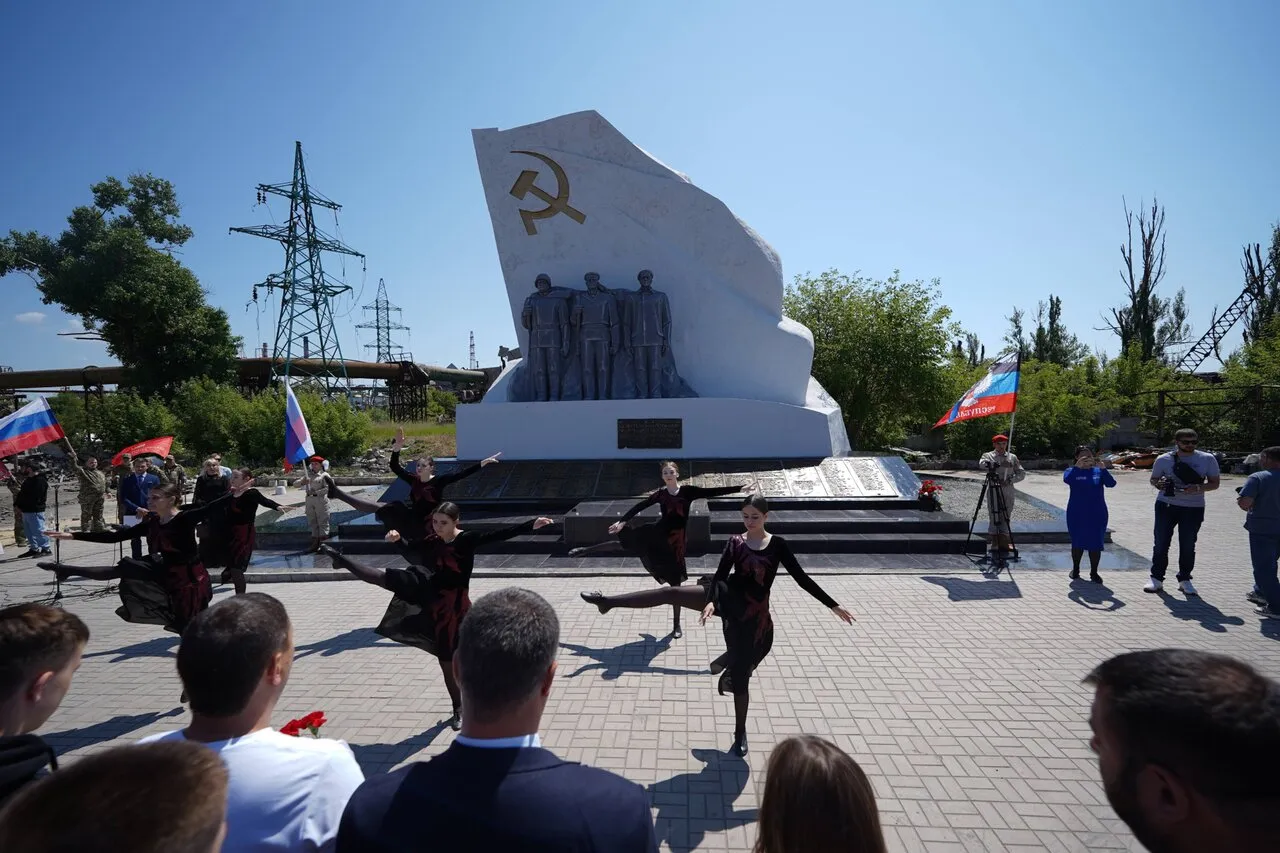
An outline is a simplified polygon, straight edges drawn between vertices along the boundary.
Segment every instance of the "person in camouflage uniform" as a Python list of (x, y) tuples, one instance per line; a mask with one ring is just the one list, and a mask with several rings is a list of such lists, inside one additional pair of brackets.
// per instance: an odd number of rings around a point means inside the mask
[(68, 448), (68, 456), (79, 483), (79, 502), (81, 513), (81, 531), (100, 532), (107, 529), (104, 517), (104, 504), (107, 487), (106, 475), (99, 469), (98, 458), (91, 456), (81, 465), (73, 449)]
[[(23, 514), (15, 505), (13, 509), (14, 517), (14, 526), (15, 546), (21, 547), (28, 545), (23, 522)], [(4, 482), (15, 498), (22, 482), (15, 469)]]
[(161, 466), (155, 468), (150, 472), (157, 475), (161, 482), (177, 486), (180, 490), (179, 506), (185, 503), (185, 496), (187, 488), (187, 476), (183, 467), (177, 464), (174, 456), (170, 454), (165, 457)]

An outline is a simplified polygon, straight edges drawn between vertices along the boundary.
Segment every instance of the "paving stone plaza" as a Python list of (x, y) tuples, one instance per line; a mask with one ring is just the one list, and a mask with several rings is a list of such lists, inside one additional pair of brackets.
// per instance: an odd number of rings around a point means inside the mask
[[(1280, 677), (1280, 623), (1259, 620), (1243, 597), (1251, 582), (1245, 535), (1232, 490), (1243, 478), (1224, 477), (1222, 490), (1209, 495), (1195, 578), (1202, 599), (1142, 594), (1144, 563), (1131, 554), (1119, 570), (1111, 553), (1103, 557), (1104, 587), (1067, 579), (1065, 569), (1017, 565), (993, 578), (948, 559), (918, 567), (814, 572), (825, 589), (858, 616), (852, 627), (841, 623), (784, 577), (774, 586), (775, 645), (753, 682), (749, 731), (752, 750), (745, 759), (731, 757), (732, 700), (718, 695), (707, 664), (723, 650), (719, 626), (687, 614), (683, 639), (668, 638), (670, 610), (597, 612), (576, 597), (581, 588), (617, 592), (651, 585), (647, 576), (537, 577), (515, 565), (476, 573), (471, 597), (512, 583), (535, 590), (553, 602), (562, 620), (559, 677), (542, 725), (543, 742), (561, 756), (614, 770), (649, 788), (663, 850), (751, 850), (767, 755), (778, 740), (803, 731), (831, 738), (857, 759), (873, 779), (891, 851), (1141, 850), (1106, 802), (1088, 744), (1090, 691), (1079, 681), (1100, 659), (1130, 649), (1176, 646), (1227, 652)], [(368, 776), (443, 751), (454, 735), (442, 724), (451, 709), (434, 659), (373, 634), (389, 594), (357, 582), (259, 584), (286, 604), (294, 623), (297, 659), (275, 723), (322, 709), (330, 720), (322, 734), (349, 741)], [(119, 620), (101, 582), (64, 583), (64, 605), (86, 620), (93, 634), (88, 654), (62, 707), (41, 732), (65, 760), (185, 724), (174, 663), (177, 636)], [(1118, 472), (1119, 487), (1108, 492), (1115, 552), (1149, 553), (1153, 495), (1144, 472)], [(4, 604), (48, 595), (48, 577), (25, 560), (0, 564)], [(1062, 507), (1067, 495), (1058, 472), (1033, 473), (1018, 487), (1028, 495)], [(101, 546), (63, 542), (63, 559), (78, 563), (107, 562), (114, 552)], [(945, 507), (966, 517), (973, 507)]]

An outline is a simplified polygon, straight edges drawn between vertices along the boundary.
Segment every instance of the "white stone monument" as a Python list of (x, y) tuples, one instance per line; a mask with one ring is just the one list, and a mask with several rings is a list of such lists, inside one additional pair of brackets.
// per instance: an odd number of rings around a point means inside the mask
[[(846, 455), (850, 449), (839, 408), (810, 374), (814, 344), (809, 329), (782, 315), (783, 278), (778, 254), (721, 202), (632, 143), (596, 112), (588, 110), (509, 130), (483, 129), (472, 133), (515, 328), (524, 359), (511, 361), (481, 402), (457, 408), (458, 457), (474, 460), (501, 449), (506, 459), (811, 458)], [(587, 273), (598, 273), (600, 284), (616, 294), (623, 314), (642, 270), (652, 272), (652, 287), (669, 299), (669, 346), (664, 354), (674, 396), (639, 399), (633, 382), (622, 380), (632, 368), (624, 344), (615, 358), (610, 399), (581, 399), (582, 359), (569, 343), (559, 370), (569, 373), (559, 400), (531, 402), (530, 346), (526, 305), (540, 273), (551, 276), (554, 292), (573, 303)], [(549, 356), (544, 353), (537, 369), (545, 371)], [(598, 347), (587, 356), (599, 362)]]

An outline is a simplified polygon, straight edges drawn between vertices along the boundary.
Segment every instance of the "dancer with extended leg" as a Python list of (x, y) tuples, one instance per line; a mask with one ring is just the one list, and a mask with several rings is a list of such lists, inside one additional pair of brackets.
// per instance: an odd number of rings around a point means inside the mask
[(415, 542), (431, 534), (431, 518), (435, 509), (443, 500), (443, 492), (449, 485), (477, 473), (484, 467), (499, 461), (501, 452), (453, 474), (435, 476), (434, 458), (427, 456), (417, 458), (415, 471), (411, 474), (400, 464), (400, 453), (406, 442), (404, 430), (399, 426), (393, 441), (390, 468), (397, 478), (409, 484), (410, 494), (407, 502), (396, 501), (382, 502), (363, 499), (345, 492), (334, 485), (330, 487), (329, 497), (344, 502), (358, 510), (375, 515), (388, 531), (396, 530), (405, 541)]
[[(417, 562), (403, 569), (386, 569), (364, 565), (324, 545), (320, 551), (332, 559), (335, 566), (345, 568), (358, 578), (393, 592), (393, 599), (376, 631), (381, 635), (402, 643), (420, 648), (437, 657), (454, 712), (447, 723), (456, 731), (460, 728), (461, 695), (453, 674), (452, 661), (457, 642), (459, 624), (470, 608), (469, 585), (477, 550), (487, 544), (511, 538), (554, 523), (550, 518), (539, 517), (518, 525), (482, 533), (459, 528), (460, 510), (454, 503), (445, 502), (437, 506), (431, 517), (433, 533), (418, 543), (404, 543)], [(388, 542), (404, 541), (397, 530), (387, 533)]]
[[(692, 504), (697, 500), (723, 496), (753, 490), (754, 484), (716, 488), (705, 488), (679, 484), (679, 467), (672, 461), (664, 461), (659, 464), (664, 486), (639, 502), (608, 528), (610, 534), (616, 535), (622, 547), (639, 558), (647, 571), (659, 583), (678, 588), (687, 578), (686, 559), (687, 525)], [(660, 507), (661, 515), (657, 521), (633, 527), (628, 524), (638, 513), (655, 504)], [(595, 551), (613, 547), (613, 541), (572, 549), (568, 554), (573, 557), (584, 556)], [(682, 634), (679, 606), (673, 606), (673, 637), (680, 638)]]
[(698, 586), (662, 588), (608, 597), (598, 592), (582, 593), (581, 597), (604, 613), (613, 608), (646, 608), (669, 605), (701, 611), (700, 623), (713, 615), (720, 615), (727, 651), (712, 664), (712, 673), (720, 673), (718, 687), (720, 694), (733, 693), (735, 710), (735, 738), (731, 751), (740, 756), (747, 753), (746, 718), (749, 704), (748, 685), (752, 673), (768, 653), (773, 642), (773, 624), (769, 610), (770, 589), (781, 565), (805, 591), (822, 603), (847, 624), (853, 621), (853, 615), (834, 601), (802, 569), (783, 537), (766, 532), (768, 503), (761, 495), (754, 495), (745, 501), (742, 510), (745, 533), (730, 537), (715, 575), (701, 578)]

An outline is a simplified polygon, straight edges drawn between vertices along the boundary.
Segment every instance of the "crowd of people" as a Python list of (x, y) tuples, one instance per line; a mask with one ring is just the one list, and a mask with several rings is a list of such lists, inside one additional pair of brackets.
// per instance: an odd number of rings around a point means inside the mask
[[(294, 655), (293, 631), (284, 605), (262, 592), (230, 597), (197, 614), (182, 634), (176, 665), (192, 709), (186, 727), (89, 755), (62, 769), (38, 732), (68, 691), (91, 637), (82, 619), (65, 610), (31, 602), (0, 609), (0, 849), (19, 851), (206, 853), (221, 851), (317, 851), (384, 853), (424, 849), (530, 851), (577, 850), (653, 853), (659, 848), (647, 789), (609, 771), (561, 759), (541, 744), (539, 729), (556, 682), (560, 627), (555, 608), (529, 589), (503, 588), (479, 598), (462, 621), (452, 667), (462, 695), (462, 729), (444, 753), (366, 779), (349, 746), (340, 740), (295, 737), (272, 728), (271, 720), (288, 683)], [(1251, 853), (1280, 849), (1280, 826), (1273, 818), (1280, 801), (1280, 685), (1239, 660), (1200, 651), (1167, 649), (1124, 653), (1104, 661), (1083, 679), (1094, 692), (1089, 718), (1101, 784), (1114, 811), (1152, 853), (1216, 850)], [(886, 846), (873, 785), (856, 761), (830, 740), (800, 735), (777, 743), (767, 763), (758, 820), (757, 853), (884, 853)]]

